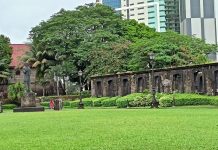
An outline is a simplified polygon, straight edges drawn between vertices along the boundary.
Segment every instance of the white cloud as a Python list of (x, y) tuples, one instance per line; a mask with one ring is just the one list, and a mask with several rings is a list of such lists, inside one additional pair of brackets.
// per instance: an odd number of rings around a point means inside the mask
[(86, 3), (91, 3), (96, 1), (94, 0), (0, 0), (0, 34), (3, 34), (7, 36), (11, 39), (11, 43), (23, 43), (27, 41), (29, 30), (30, 32), (31, 28), (39, 24), (42, 20), (46, 20), (52, 15), (57, 12), (62, 8), (66, 9), (67, 10), (71, 10), (80, 5), (84, 5)]

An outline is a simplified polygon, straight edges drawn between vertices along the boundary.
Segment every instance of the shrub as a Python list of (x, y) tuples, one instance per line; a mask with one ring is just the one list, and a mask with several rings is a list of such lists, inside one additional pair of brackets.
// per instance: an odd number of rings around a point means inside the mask
[(93, 106), (96, 107), (101, 107), (102, 106), (101, 101), (101, 99), (97, 98), (93, 100)]
[(7, 89), (8, 93), (8, 98), (15, 103), (20, 104), (21, 99), (24, 95), (25, 87), (23, 83), (19, 82), (8, 86), (8, 91)]
[(40, 105), (46, 107), (50, 107), (50, 102), (41, 102)]
[(129, 104), (133, 104), (132, 103), (137, 96), (141, 96), (142, 98), (143, 94), (144, 93), (132, 93), (134, 94), (130, 94), (126, 96), (118, 98), (116, 102), (116, 104), (118, 108), (126, 108), (126, 107), (131, 105)]
[(167, 95), (165, 96), (164, 96), (159, 99), (159, 103), (161, 107), (172, 107), (173, 105), (173, 96), (171, 95)]
[(151, 105), (152, 99), (152, 94), (149, 94), (145, 96), (146, 98), (147, 107), (149, 105)]
[(50, 96), (38, 97), (42, 100), (41, 101), (45, 102), (43, 101), (49, 102), (50, 100), (61, 99), (64, 101), (67, 100), (74, 100), (79, 98), (79, 96), (77, 95), (64, 95), (60, 96)]
[[(82, 101), (85, 107), (89, 107), (90, 106), (91, 108), (92, 104), (92, 99), (88, 98), (84, 98), (86, 99), (82, 99)], [(70, 107), (73, 108), (74, 108), (78, 107), (80, 100), (76, 100), (74, 101), (70, 101), (69, 104), (70, 102)]]
[(210, 99), (210, 104), (213, 105), (218, 106), (218, 97), (215, 96), (211, 96)]
[(83, 99), (83, 101), (84, 106), (88, 107), (86, 106), (90, 107), (94, 105), (93, 104), (92, 99), (88, 98), (87, 98)]
[(70, 106), (70, 101), (64, 101), (63, 104), (64, 102), (64, 106)]
[(77, 108), (79, 104), (79, 100), (74, 100), (76, 101), (71, 101), (70, 103), (70, 107), (73, 108)]
[[(82, 93), (81, 93), (83, 98), (87, 98), (91, 97), (91, 91), (82, 91)], [(79, 94), (78, 93), (78, 95), (79, 95)]]
[(118, 108), (126, 108), (127, 107), (129, 102), (128, 101), (125, 97), (120, 97), (122, 98), (118, 98), (116, 101), (116, 104)]
[(2, 105), (2, 108), (5, 109), (12, 109), (16, 107), (16, 105), (14, 104), (6, 104)]
[(140, 95), (142, 96), (136, 96), (134, 99), (134, 101), (129, 102), (129, 105), (132, 107), (138, 107), (142, 106), (143, 107), (149, 105), (149, 103), (147, 103), (146, 98), (146, 96), (144, 95)]
[[(91, 96), (91, 91), (85, 90), (86, 91), (81, 91), (82, 98), (90, 98)], [(79, 94), (81, 93), (77, 92), (71, 94), (78, 95), (78, 99), (79, 98)]]
[(150, 94), (150, 90), (149, 89), (145, 89), (143, 92), (143, 94), (147, 95)]
[(105, 107), (109, 107), (116, 106), (116, 100), (120, 97), (111, 97), (113, 98), (109, 98), (102, 101), (102, 106)]
[(211, 97), (210, 96), (195, 94), (175, 94), (175, 105), (177, 106), (192, 105), (209, 105), (211, 100)]

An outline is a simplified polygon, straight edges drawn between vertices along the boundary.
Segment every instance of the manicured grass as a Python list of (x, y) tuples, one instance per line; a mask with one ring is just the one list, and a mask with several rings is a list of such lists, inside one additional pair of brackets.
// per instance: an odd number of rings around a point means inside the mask
[(74, 150), (143, 150), (147, 149), (158, 150), (197, 149), (205, 149), (210, 150), (218, 149), (218, 109), (215, 107), (205, 107), (201, 106), (200, 108), (196, 107), (184, 107), (165, 109), (88, 109), (82, 110), (72, 109), (60, 111), (61, 112), (48, 111), (40, 113), (14, 113), (7, 111), (0, 115), (0, 149), (5, 150), (9, 149), (14, 150), (24, 149), (31, 150), (37, 149), (42, 150), (50, 149), (51, 150), (61, 150), (59, 149)]

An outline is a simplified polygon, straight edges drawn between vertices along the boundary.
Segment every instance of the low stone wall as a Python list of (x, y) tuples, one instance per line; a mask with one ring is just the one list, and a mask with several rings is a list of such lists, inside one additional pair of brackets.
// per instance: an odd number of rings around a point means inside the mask
[[(187, 93), (198, 93), (212, 95), (217, 95), (218, 91), (218, 63), (210, 63), (212, 64), (207, 64), (190, 66), (186, 66), (173, 68), (155, 69), (154, 72), (154, 84), (157, 92), (166, 92), (170, 93), (174, 92)], [(146, 89), (151, 90), (151, 70), (147, 70), (142, 72), (128, 72), (122, 73), (112, 74), (101, 76), (91, 76), (91, 84), (92, 88), (91, 90), (92, 96), (102, 97), (103, 96), (121, 96), (126, 95), (131, 93), (140, 92), (144, 91)]]

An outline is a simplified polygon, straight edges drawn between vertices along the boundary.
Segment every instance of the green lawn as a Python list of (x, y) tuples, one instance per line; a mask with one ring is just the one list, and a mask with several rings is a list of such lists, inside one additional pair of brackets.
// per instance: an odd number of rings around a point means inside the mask
[(191, 149), (200, 149), (213, 150), (218, 149), (218, 109), (215, 107), (190, 107), (178, 107), (180, 108), (162, 109), (90, 109), (80, 110), (72, 109), (60, 111), (61, 112), (48, 111), (40, 113), (12, 113), (10, 110), (0, 115), (0, 150), (15, 150), (20, 149), (25, 150), (31, 150), (35, 149), (44, 150), (48, 149), (53, 150), (69, 149), (82, 150), (149, 150), (147, 149), (157, 150), (166, 149), (164, 150)]

